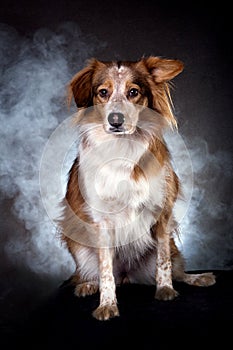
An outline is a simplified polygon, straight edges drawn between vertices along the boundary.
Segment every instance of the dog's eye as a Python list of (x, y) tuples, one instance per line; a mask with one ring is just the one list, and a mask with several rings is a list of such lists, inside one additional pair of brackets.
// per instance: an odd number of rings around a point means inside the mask
[(133, 88), (129, 90), (129, 97), (136, 97), (137, 96), (139, 92), (136, 88)]
[(100, 89), (99, 91), (99, 95), (102, 97), (107, 97), (108, 93), (108, 90), (106, 89)]

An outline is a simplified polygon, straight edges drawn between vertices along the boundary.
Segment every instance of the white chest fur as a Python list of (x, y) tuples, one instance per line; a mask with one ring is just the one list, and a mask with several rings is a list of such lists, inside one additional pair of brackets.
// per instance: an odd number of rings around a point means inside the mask
[(151, 244), (151, 238), (149, 233), (151, 225), (155, 222), (155, 210), (159, 213), (162, 209), (164, 197), (164, 185), (166, 169), (161, 167), (156, 174), (149, 172), (145, 169), (141, 169), (144, 176), (140, 176), (136, 178), (132, 175), (136, 165), (147, 150), (149, 145), (126, 138), (110, 138), (102, 142), (89, 143), (89, 147), (84, 147), (80, 144), (80, 168), (79, 185), (82, 195), (85, 200), (85, 210), (90, 215), (92, 219), (98, 226), (104, 240), (104, 244), (119, 246), (138, 241), (139, 245), (144, 251), (143, 247)]

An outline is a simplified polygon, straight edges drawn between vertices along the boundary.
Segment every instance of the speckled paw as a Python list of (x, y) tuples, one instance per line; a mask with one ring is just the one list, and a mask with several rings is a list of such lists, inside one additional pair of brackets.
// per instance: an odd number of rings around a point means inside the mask
[(169, 300), (173, 300), (174, 298), (178, 296), (178, 292), (173, 289), (173, 288), (166, 286), (161, 287), (157, 288), (155, 296), (156, 299), (161, 300), (165, 300), (163, 301)]
[(117, 305), (113, 304), (115, 305), (105, 305), (101, 306), (101, 305), (93, 312), (93, 316), (98, 320), (107, 320), (114, 317), (119, 316), (119, 311)]
[(75, 290), (75, 295), (79, 297), (84, 297), (88, 295), (91, 295), (97, 292), (98, 290), (98, 284), (93, 282), (86, 282), (84, 283), (83, 283), (76, 285)]

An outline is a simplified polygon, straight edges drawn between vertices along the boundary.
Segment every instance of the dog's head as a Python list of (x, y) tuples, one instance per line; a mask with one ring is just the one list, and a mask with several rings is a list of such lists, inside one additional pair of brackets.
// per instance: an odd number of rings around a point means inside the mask
[(153, 56), (132, 62), (127, 61), (121, 62), (105, 62), (93, 59), (88, 62), (87, 66), (74, 76), (69, 85), (69, 102), (73, 97), (78, 108), (85, 108), (93, 106), (97, 106), (102, 117), (102, 121), (105, 131), (109, 133), (124, 134), (132, 134), (135, 130), (141, 109), (147, 107), (154, 110), (164, 117), (174, 126), (176, 126), (176, 120), (172, 111), (172, 105), (169, 82), (183, 70), (183, 63), (177, 60), (158, 58)]

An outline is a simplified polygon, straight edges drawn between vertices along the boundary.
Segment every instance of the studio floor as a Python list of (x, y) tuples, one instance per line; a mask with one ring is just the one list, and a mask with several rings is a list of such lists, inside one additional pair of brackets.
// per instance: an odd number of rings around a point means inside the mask
[(93, 310), (98, 306), (99, 293), (83, 298), (74, 297), (73, 287), (68, 279), (57, 290), (31, 313), (27, 320), (16, 326), (7, 325), (2, 331), (1, 341), (3, 345), (2, 349), (11, 349), (16, 345), (26, 349), (72, 349), (91, 348), (100, 349), (112, 347), (124, 347), (146, 349), (150, 348), (157, 349), (167, 349), (173, 346), (181, 349), (197, 346), (201, 348), (205, 342), (207, 348), (216, 345), (224, 348), (229, 342), (232, 336), (233, 308), (233, 270), (218, 270), (213, 272), (216, 276), (216, 284), (210, 287), (196, 287), (177, 282), (173, 284), (180, 295), (173, 301), (160, 302), (154, 299), (154, 286), (134, 285), (124, 285), (117, 288), (118, 305), (120, 313), (119, 317), (106, 321), (97, 321), (91, 315)]

